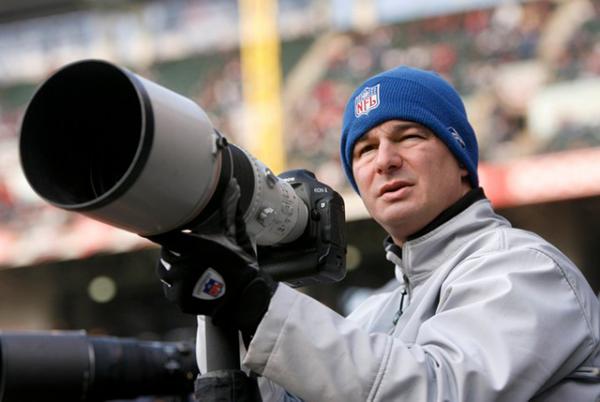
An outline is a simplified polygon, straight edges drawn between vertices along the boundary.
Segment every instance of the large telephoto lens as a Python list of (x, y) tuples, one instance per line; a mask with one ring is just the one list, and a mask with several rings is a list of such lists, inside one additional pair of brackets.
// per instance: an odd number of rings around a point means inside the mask
[(93, 60), (74, 63), (61, 69), (44, 82), (34, 95), (24, 114), (19, 145), (24, 174), (34, 190), (43, 198), (57, 207), (86, 214), (112, 225), (143, 235), (162, 233), (181, 226), (198, 214), (208, 202), (216, 186), (221, 164), (221, 155), (214, 147), (216, 133), (203, 110), (190, 100), (107, 62)]
[(35, 93), (26, 110), (21, 128), (20, 143), (21, 164), (28, 182), (43, 199), (62, 209), (82, 213), (98, 220), (143, 236), (150, 237), (197, 227), (202, 220), (219, 210), (222, 191), (233, 176), (237, 179), (242, 191), (240, 202), (249, 234), (261, 245), (291, 242), (302, 234), (307, 222), (307, 209), (288, 184), (274, 176), (269, 169), (242, 149), (227, 143), (211, 124), (205, 112), (193, 101), (113, 64), (98, 60), (84, 60), (63, 67), (45, 81)]
[(186, 343), (141, 341), (111, 337), (89, 337), (82, 331), (65, 331), (57, 332), (48, 331), (44, 332), (0, 332), (0, 402), (77, 401), (99, 401), (132, 398), (149, 395), (186, 395), (193, 392), (193, 381), (198, 373), (193, 345)]

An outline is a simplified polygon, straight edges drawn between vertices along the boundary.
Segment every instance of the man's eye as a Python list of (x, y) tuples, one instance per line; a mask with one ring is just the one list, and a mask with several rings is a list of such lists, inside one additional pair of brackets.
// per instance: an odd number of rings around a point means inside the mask
[(419, 138), (425, 139), (429, 138), (432, 134), (428, 132), (423, 130), (417, 129), (418, 130), (411, 131), (407, 134), (415, 136)]
[(359, 156), (359, 157), (375, 149), (376, 148), (372, 145), (364, 145), (358, 149), (357, 156)]
[(410, 141), (423, 139), (426, 137), (422, 134), (418, 133), (409, 133), (411, 134), (406, 134), (401, 137), (400, 140), (401, 141)]
[(424, 136), (424, 134), (418, 131), (412, 131), (410, 132), (405, 134), (404, 137), (405, 138), (423, 138)]

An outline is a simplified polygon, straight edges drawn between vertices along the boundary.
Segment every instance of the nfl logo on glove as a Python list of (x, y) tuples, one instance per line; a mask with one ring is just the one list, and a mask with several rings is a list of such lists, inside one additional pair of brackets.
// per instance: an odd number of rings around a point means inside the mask
[(194, 297), (203, 300), (214, 300), (219, 298), (225, 294), (225, 282), (220, 274), (212, 268), (208, 268), (196, 283), (192, 293)]
[(366, 115), (372, 110), (378, 107), (380, 103), (380, 99), (379, 94), (380, 84), (375, 85), (377, 86), (371, 87), (367, 87), (356, 96), (354, 102), (354, 108), (355, 116), (358, 117), (362, 115)]

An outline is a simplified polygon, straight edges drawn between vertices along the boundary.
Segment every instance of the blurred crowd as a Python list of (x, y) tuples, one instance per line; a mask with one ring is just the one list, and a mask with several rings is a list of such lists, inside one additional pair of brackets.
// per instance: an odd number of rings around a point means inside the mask
[[(588, 2), (587, 14), (579, 26), (567, 33), (559, 49), (548, 55), (544, 50), (545, 40), (556, 36), (555, 30), (563, 24), (570, 24), (572, 20), (565, 17), (562, 22), (559, 4), (551, 1), (539, 1), (520, 4), (510, 3), (495, 9), (480, 10), (377, 28), (373, 32), (346, 34), (351, 40), (351, 45), (338, 51), (330, 49), (323, 77), (309, 92), (294, 103), (287, 133), (289, 159), (295, 165), (309, 164), (316, 167), (318, 174), (328, 180), (336, 189), (345, 186), (338, 162), (338, 140), (344, 103), (356, 86), (372, 74), (398, 65), (405, 64), (437, 71), (455, 85), (467, 101), (467, 107), (480, 141), (482, 160), (495, 161), (528, 154), (599, 145), (598, 127), (573, 120), (565, 120), (562, 127), (542, 142), (535, 133), (531, 133), (527, 123), (529, 102), (536, 92), (557, 82), (600, 76), (600, 1)], [(589, 132), (589, 135), (576, 135), (580, 132)]]
[[(455, 85), (465, 97), (468, 111), (480, 139), (481, 159), (488, 161), (506, 160), (517, 156), (600, 145), (600, 129), (599, 124), (565, 118), (549, 133), (533, 133), (528, 120), (531, 114), (530, 101), (545, 88), (557, 83), (600, 77), (600, 0), (570, 2), (542, 0), (521, 3), (505, 2), (500, 7), (434, 17), (378, 27), (359, 32), (341, 32), (282, 44), (285, 88), (292, 73), (296, 79), (305, 75), (307, 84), (286, 91), (285, 141), (289, 168), (310, 168), (322, 180), (343, 192), (348, 190), (339, 162), (338, 150), (341, 119), (345, 103), (355, 86), (374, 73), (402, 64), (436, 70)], [(152, 66), (139, 74), (156, 81), (198, 102), (208, 113), (214, 125), (233, 142), (242, 142), (242, 93), (239, 54), (236, 50), (197, 55), (184, 60)], [(67, 217), (42, 204), (27, 186), (19, 170), (16, 152), (16, 134), (24, 105), (0, 95), (0, 245), (13, 244), (25, 235), (30, 239), (41, 226), (64, 229), (81, 224), (78, 217)], [(314, 79), (314, 68), (305, 72), (299, 62), (303, 51), (318, 64), (318, 79)], [(7, 262), (5, 247), (0, 246), (0, 266)], [(17, 89), (3, 93), (16, 94)]]

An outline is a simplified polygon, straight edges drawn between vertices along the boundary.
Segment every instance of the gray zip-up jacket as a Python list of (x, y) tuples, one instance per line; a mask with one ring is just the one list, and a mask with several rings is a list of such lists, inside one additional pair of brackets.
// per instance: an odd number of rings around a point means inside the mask
[(445, 223), (422, 236), (405, 243), (401, 249), (388, 248), (388, 258), (396, 264), (398, 288), (371, 297), (346, 319), (312, 299), (282, 284), (275, 294), (244, 359), (244, 365), (268, 379), (260, 384), (265, 400), (295, 400), (280, 387), (307, 402), (326, 401), (355, 402), (374, 401), (538, 401), (583, 402), (600, 400), (600, 309), (598, 300), (579, 270), (558, 250), (535, 234), (513, 228), (505, 219), (495, 214), (489, 202), (485, 199), (477, 201)]

